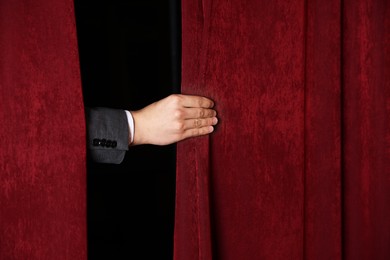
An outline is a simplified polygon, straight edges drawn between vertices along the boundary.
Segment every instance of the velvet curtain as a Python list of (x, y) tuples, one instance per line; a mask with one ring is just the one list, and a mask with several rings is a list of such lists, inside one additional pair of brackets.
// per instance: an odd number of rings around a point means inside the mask
[(0, 159), (0, 258), (5, 260), (14, 259), (86, 259), (86, 171), (84, 111), (78, 59), (73, 1), (20, 0), (16, 1), (0, 0), (0, 134), (1, 138)]
[(220, 122), (212, 136), (184, 141), (178, 145), (175, 234), (175, 259), (251, 259), (390, 259), (390, 4), (389, 0), (295, 0), (291, 1), (235, 0), (182, 0), (182, 93), (207, 95), (215, 100)]

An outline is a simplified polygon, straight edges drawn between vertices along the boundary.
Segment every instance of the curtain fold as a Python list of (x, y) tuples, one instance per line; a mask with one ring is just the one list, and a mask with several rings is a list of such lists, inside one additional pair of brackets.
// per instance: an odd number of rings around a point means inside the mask
[(208, 96), (215, 100), (220, 122), (212, 136), (188, 140), (178, 144), (177, 169), (175, 237), (175, 259), (390, 259), (390, 124), (389, 120), (390, 88), (390, 4), (387, 0), (273, 1), (260, 1), (182, 0), (182, 93)]
[(0, 135), (2, 142), (0, 153), (0, 259), (86, 259), (86, 171), (84, 111), (80, 78), (73, 1), (69, 0), (57, 1), (32, 0), (14, 1), (1, 0), (0, 6)]
[(332, 1), (307, 1), (306, 7), (305, 64), (305, 102), (304, 121), (305, 143), (304, 157), (305, 161), (304, 174), (304, 188), (305, 192), (304, 201), (305, 206), (303, 219), (304, 225), (304, 256), (308, 259), (340, 259), (342, 253), (341, 208), (342, 204), (341, 185), (341, 125), (341, 39), (341, 4), (339, 0)]

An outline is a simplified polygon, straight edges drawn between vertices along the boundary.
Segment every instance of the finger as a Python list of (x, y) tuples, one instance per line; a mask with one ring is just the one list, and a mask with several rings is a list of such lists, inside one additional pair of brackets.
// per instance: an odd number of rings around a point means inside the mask
[(185, 139), (193, 137), (201, 136), (209, 134), (213, 132), (214, 131), (214, 127), (212, 126), (205, 126), (200, 128), (190, 129), (184, 132), (183, 137), (183, 139)]
[(194, 108), (198, 107), (203, 108), (211, 108), (214, 106), (214, 102), (210, 99), (205, 97), (197, 96), (185, 95), (181, 95), (182, 99), (182, 105), (185, 107), (189, 107), (189, 108), (193, 107)]
[(187, 119), (205, 118), (209, 118), (214, 117), (217, 115), (216, 111), (212, 109), (200, 108), (185, 108), (184, 111), (184, 118)]
[(184, 121), (184, 130), (186, 130), (194, 128), (203, 128), (201, 127), (216, 125), (218, 121), (216, 117), (211, 117), (213, 118), (199, 119), (189, 119)]

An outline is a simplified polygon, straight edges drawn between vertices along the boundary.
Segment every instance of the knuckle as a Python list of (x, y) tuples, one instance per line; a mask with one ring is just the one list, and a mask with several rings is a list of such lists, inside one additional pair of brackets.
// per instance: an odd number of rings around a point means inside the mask
[(195, 121), (194, 119), (194, 127), (200, 127), (202, 124), (200, 119), (196, 119)]
[(205, 111), (202, 109), (200, 109), (198, 113), (198, 117), (203, 118), (205, 115)]
[(184, 114), (182, 110), (180, 109), (176, 109), (175, 111), (174, 109), (173, 115), (175, 119), (180, 119), (182, 118)]
[(176, 105), (180, 104), (181, 100), (181, 99), (180, 95), (176, 94), (173, 94), (168, 97), (170, 101), (171, 102)]
[(198, 129), (193, 129), (192, 132), (192, 136), (199, 136), (200, 134), (200, 130)]
[(185, 126), (183, 122), (176, 122), (173, 126), (176, 131), (178, 132), (182, 132), (185, 128)]

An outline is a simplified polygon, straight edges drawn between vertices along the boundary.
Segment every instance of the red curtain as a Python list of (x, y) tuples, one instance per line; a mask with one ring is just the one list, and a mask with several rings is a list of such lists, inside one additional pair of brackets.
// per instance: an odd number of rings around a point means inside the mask
[(178, 146), (175, 235), (175, 259), (251, 259), (390, 259), (390, 0), (271, 1), (255, 0), (182, 0), (182, 93), (205, 95), (215, 100), (220, 122), (212, 136), (183, 141)]
[(73, 1), (20, 0), (16, 1), (0, 0), (0, 134), (1, 138), (0, 161), (0, 259), (86, 259), (86, 186), (85, 127), (78, 59)]

